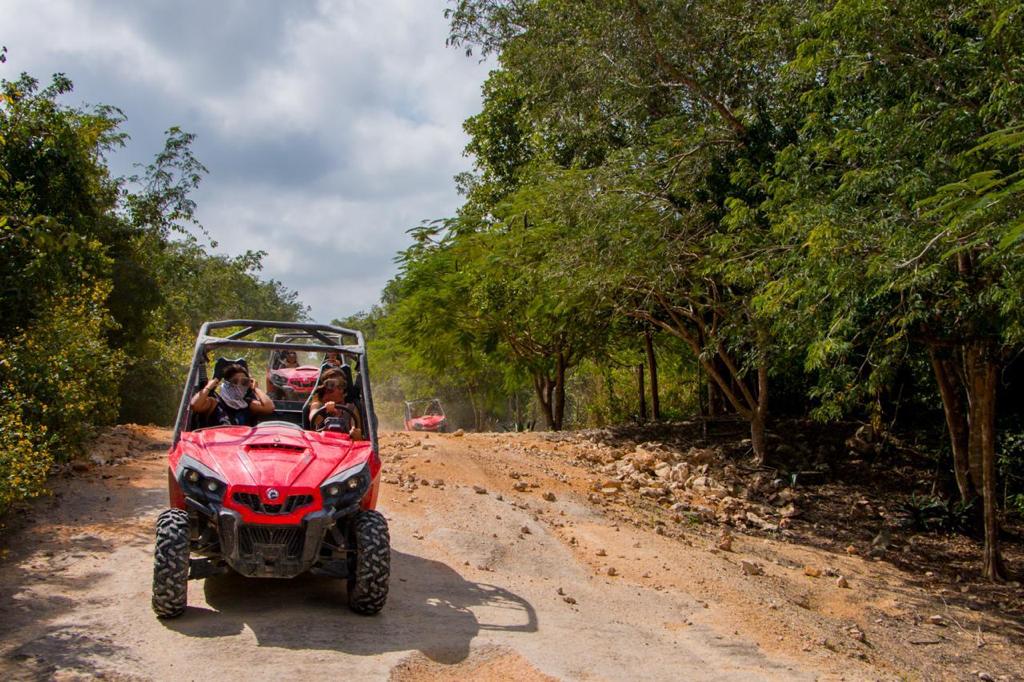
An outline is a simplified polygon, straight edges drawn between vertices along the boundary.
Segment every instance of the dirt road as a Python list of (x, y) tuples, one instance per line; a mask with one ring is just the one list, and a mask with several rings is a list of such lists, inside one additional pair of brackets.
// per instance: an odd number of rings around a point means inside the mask
[(54, 497), (36, 502), (8, 532), (0, 582), (0, 673), (6, 679), (296, 679), (312, 675), (354, 679), (435, 680), (443, 679), (718, 680), (931, 678), (936, 671), (900, 671), (900, 662), (880, 659), (862, 634), (834, 635), (864, 615), (854, 589), (829, 600), (826, 615), (816, 586), (794, 595), (786, 562), (770, 564), (763, 541), (737, 541), (739, 548), (766, 565), (766, 576), (744, 576), (738, 554), (716, 551), (700, 538), (671, 538), (621, 522), (588, 500), (589, 474), (540, 447), (542, 438), (480, 435), (416, 437), (387, 433), (382, 440), (386, 475), (380, 506), (389, 520), (393, 539), (392, 590), (386, 609), (377, 617), (360, 617), (346, 610), (344, 585), (325, 577), (277, 581), (225, 576), (190, 583), (188, 612), (179, 620), (157, 621), (149, 607), (153, 521), (166, 502), (166, 431), (139, 427), (130, 432), (130, 457), (114, 465), (94, 465), (54, 484)]

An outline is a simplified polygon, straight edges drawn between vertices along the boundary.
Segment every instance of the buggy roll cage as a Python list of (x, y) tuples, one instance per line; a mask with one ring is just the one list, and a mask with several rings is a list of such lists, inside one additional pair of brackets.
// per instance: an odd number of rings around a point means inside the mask
[[(307, 331), (293, 332), (274, 334), (274, 344), (287, 344), (295, 342), (300, 339), (309, 339), (313, 338), (319, 341), (334, 344), (339, 343), (343, 336), (337, 332), (332, 331), (325, 333), (319, 332), (314, 335)], [(281, 369), (281, 367), (272, 365), (269, 370)], [(304, 345), (303, 348), (307, 349), (309, 345)], [(286, 350), (282, 348), (277, 351)]]
[[(377, 427), (377, 418), (373, 408), (364, 335), (359, 331), (330, 325), (313, 323), (248, 320), (223, 320), (203, 323), (199, 331), (189, 369), (188, 377), (178, 410), (173, 436), (172, 447), (179, 442), (197, 382), (201, 376), (205, 382), (208, 351), (222, 347), (329, 352), (333, 351), (358, 357), (358, 367), (362, 399), (367, 415), (367, 425), (373, 450), (378, 452)], [(265, 329), (302, 332), (321, 343), (317, 344), (249, 340), (245, 338), (254, 332)], [(239, 331), (223, 336), (212, 334), (216, 330), (241, 327)], [(340, 343), (347, 338), (355, 340), (353, 344)]]
[[(446, 416), (443, 407), (439, 398), (435, 397), (431, 398), (426, 398), (404, 401), (405, 405), (407, 418), (411, 418), (412, 410), (417, 405), (426, 403), (431, 407), (436, 403), (441, 412), (439, 416)], [(428, 414), (425, 412), (421, 417)]]

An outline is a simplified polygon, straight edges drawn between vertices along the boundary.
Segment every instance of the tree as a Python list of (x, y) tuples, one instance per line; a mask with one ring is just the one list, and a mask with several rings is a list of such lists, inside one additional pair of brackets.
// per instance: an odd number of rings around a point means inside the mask
[(110, 265), (104, 246), (118, 225), (113, 215), (119, 192), (103, 161), (103, 156), (123, 142), (123, 135), (116, 131), (122, 120), (120, 112), (107, 106), (85, 111), (59, 106), (57, 98), (71, 91), (71, 82), (59, 73), (48, 86), (40, 89), (38, 81), (24, 74), (17, 81), (0, 81), (0, 289), (0, 316), (5, 322), (0, 338), (11, 336), (32, 322), (56, 292), (65, 288), (90, 287), (94, 278), (107, 276)]
[(533, 192), (533, 185), (525, 185), (514, 194), (511, 201), (498, 210), (503, 220), (495, 230), (473, 234), (466, 247), (478, 256), (470, 261), (469, 275), (472, 286), (471, 302), (479, 331), (486, 346), (494, 346), (500, 340), (508, 349), (511, 355), (530, 375), (542, 414), (549, 429), (560, 430), (564, 425), (567, 377), (569, 372), (602, 344), (607, 327), (608, 309), (596, 301), (578, 296), (580, 289), (572, 283), (572, 274), (562, 270), (546, 256), (572, 243), (571, 228), (564, 223), (566, 207), (544, 203), (554, 197)]
[[(191, 153), (192, 136), (175, 128), (169, 131), (165, 147), (141, 177), (113, 178), (104, 157), (123, 143), (123, 114), (112, 106), (73, 108), (59, 101), (73, 90), (70, 80), (59, 73), (46, 88), (28, 75), (0, 83), (0, 317), (5, 321), (0, 336), (0, 419), (15, 433), (28, 434), (12, 441), (5, 433), (0, 449), (14, 453), (7, 464), (0, 464), (0, 501), (17, 499), (37, 492), (47, 466), (28, 465), (20, 455), (29, 442), (42, 462), (73, 456), (100, 427), (120, 416), (138, 420), (167, 422), (184, 376), (182, 367), (200, 321), (213, 317), (262, 316), (289, 320), (306, 314), (294, 293), (258, 277), (262, 253), (248, 253), (238, 257), (210, 256), (194, 235), (206, 235), (195, 221), (191, 194), (205, 170)], [(140, 401), (139, 385), (150, 385), (153, 390)]]
[[(797, 3), (655, 3), (636, 0), (608, 0), (582, 5), (570, 2), (517, 3), (465, 0), (452, 9), (452, 43), (478, 46), (483, 52), (500, 51), (503, 68), (517, 74), (537, 136), (550, 141), (551, 158), (562, 165), (594, 169), (586, 192), (608, 208), (589, 220), (598, 253), (583, 249), (608, 274), (602, 288), (624, 314), (640, 317), (685, 341), (735, 410), (751, 422), (752, 448), (757, 462), (765, 460), (768, 381), (774, 342), (769, 324), (759, 319), (754, 301), (766, 276), (758, 257), (772, 238), (763, 221), (725, 223), (729, 203), (756, 198), (758, 169), (771, 162), (776, 147), (792, 135), (792, 106), (773, 97), (772, 87), (792, 48), (783, 37), (804, 9)], [(601, 250), (602, 239), (617, 245), (610, 252)]]
[(809, 356), (819, 367), (841, 364), (860, 354), (865, 376), (849, 371), (824, 375), (867, 388), (884, 384), (895, 362), (913, 348), (925, 348), (931, 360), (947, 420), (958, 487), (964, 502), (981, 492), (985, 519), (985, 576), (995, 580), (1005, 575), (998, 547), (995, 471), (996, 376), (1008, 352), (1019, 347), (1021, 253), (998, 249), (1015, 217), (1013, 202), (946, 203), (933, 210), (932, 194), (964, 196), (972, 188), (954, 181), (1003, 165), (977, 140), (1012, 123), (1022, 104), (1015, 80), (1020, 68), (1021, 29), (1009, 4), (982, 1), (951, 6), (940, 2), (879, 3), (850, 0), (818, 13), (790, 69), (806, 111), (799, 144), (787, 149), (765, 181), (772, 196), (762, 207), (804, 248), (795, 250), (782, 296), (817, 322)]

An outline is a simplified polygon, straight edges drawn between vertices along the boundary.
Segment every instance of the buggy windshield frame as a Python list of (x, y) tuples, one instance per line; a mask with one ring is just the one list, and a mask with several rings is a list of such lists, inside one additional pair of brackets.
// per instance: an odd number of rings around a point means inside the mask
[[(184, 426), (187, 422), (190, 401), (199, 380), (207, 376), (208, 355), (211, 351), (222, 347), (279, 350), (334, 352), (357, 357), (363, 403), (368, 417), (367, 429), (374, 452), (378, 451), (377, 417), (374, 410), (364, 335), (361, 331), (319, 323), (249, 320), (244, 319), (204, 322), (197, 336), (186, 382), (176, 417), (172, 446), (178, 443)], [(306, 343), (263, 341), (246, 338), (252, 334), (264, 330), (279, 332), (301, 332), (319, 343), (310, 344)], [(220, 330), (241, 328), (231, 333), (223, 334), (214, 333)]]

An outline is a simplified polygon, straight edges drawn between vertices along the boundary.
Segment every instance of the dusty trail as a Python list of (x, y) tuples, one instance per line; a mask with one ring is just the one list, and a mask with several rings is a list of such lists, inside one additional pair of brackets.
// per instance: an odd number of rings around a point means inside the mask
[(780, 611), (771, 602), (772, 576), (763, 582), (744, 581), (736, 568), (738, 561), (616, 521), (588, 502), (586, 473), (551, 458), (511, 453), (490, 436), (433, 436), (419, 443), (404, 434), (386, 434), (382, 440), (386, 477), (380, 506), (392, 525), (393, 575), (390, 602), (379, 617), (360, 617), (346, 610), (344, 585), (327, 577), (274, 581), (225, 576), (189, 583), (189, 610), (181, 619), (159, 622), (149, 609), (153, 520), (166, 503), (164, 458), (169, 432), (136, 428), (130, 459), (114, 466), (96, 466), (54, 484), (55, 497), (37, 503), (7, 536), (9, 548), (0, 577), (0, 674), (6, 679), (182, 679), (217, 678), (275, 679), (311, 675), (368, 679), (643, 679), (660, 680), (887, 679), (899, 675), (826, 645), (805, 651), (815, 620), (794, 627), (794, 607)]

